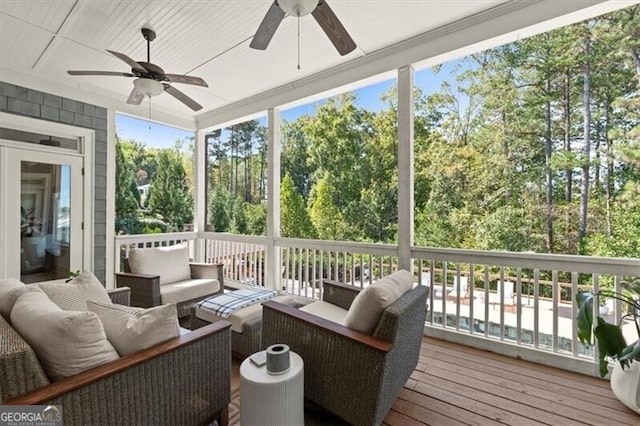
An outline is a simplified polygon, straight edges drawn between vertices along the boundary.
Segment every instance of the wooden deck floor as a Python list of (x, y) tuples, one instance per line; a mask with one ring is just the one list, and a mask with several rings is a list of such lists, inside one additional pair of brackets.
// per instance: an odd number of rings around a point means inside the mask
[[(511, 358), (447, 342), (425, 337), (422, 344), (420, 361), (410, 379), (400, 393), (392, 409), (385, 418), (384, 424), (405, 426), (420, 425), (491, 425), (504, 424), (521, 426), (528, 425), (640, 425), (640, 417), (620, 403), (611, 392), (609, 382)], [(230, 406), (230, 424), (240, 425), (239, 364), (234, 361), (234, 374), (232, 382), (232, 402)], [(308, 424), (336, 424), (335, 419), (324, 419), (307, 416)]]

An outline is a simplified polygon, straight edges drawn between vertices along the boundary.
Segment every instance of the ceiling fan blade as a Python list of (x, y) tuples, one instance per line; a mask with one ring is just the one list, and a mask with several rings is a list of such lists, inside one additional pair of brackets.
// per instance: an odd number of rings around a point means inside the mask
[(190, 108), (195, 111), (202, 109), (202, 106), (196, 102), (184, 93), (173, 87), (168, 84), (163, 83), (165, 91)]
[(130, 73), (119, 72), (101, 71), (78, 71), (70, 70), (66, 72), (70, 75), (85, 76), (117, 76), (134, 77), (134, 75)]
[(285, 16), (285, 12), (278, 5), (276, 1), (274, 1), (262, 21), (251, 42), (250, 47), (259, 50), (265, 50), (272, 38), (281, 22)]
[(117, 52), (110, 50), (106, 51), (110, 53), (123, 61), (128, 64), (131, 68), (143, 73), (148, 73), (148, 70), (147, 70), (141, 65), (128, 56), (122, 53)]
[(343, 56), (353, 51), (356, 47), (355, 43), (328, 4), (323, 0), (321, 0), (317, 7), (312, 11), (312, 15), (326, 34), (337, 50)]
[(126, 102), (128, 104), (136, 105), (140, 105), (142, 102), (145, 96), (143, 93), (134, 88), (130, 94), (130, 95)]
[(198, 77), (184, 75), (170, 74), (165, 74), (166, 79), (170, 82), (187, 84), (205, 87), (209, 87), (207, 83), (202, 78)]

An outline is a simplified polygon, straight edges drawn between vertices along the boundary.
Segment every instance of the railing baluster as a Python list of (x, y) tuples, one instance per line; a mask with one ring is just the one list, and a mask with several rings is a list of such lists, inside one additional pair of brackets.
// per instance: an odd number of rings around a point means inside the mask
[(447, 263), (446, 260), (443, 264), (442, 288), (442, 295), (441, 299), (442, 309), (442, 324), (443, 328), (447, 328), (447, 312), (446, 299), (448, 290), (447, 289), (447, 278), (448, 274), (447, 269)]
[(517, 312), (516, 321), (516, 342), (519, 346), (522, 342), (522, 315), (523, 311), (522, 306), (522, 268), (518, 267), (516, 269), (516, 314)]
[(324, 285), (323, 287), (324, 279), (324, 250), (320, 250), (319, 257), (319, 268), (320, 270), (319, 275), (320, 279), (319, 281), (320, 291), (319, 298), (321, 301), (323, 297)]
[(502, 265), (500, 268), (500, 276), (498, 286), (499, 284), (500, 301), (499, 299), (500, 307), (500, 340), (503, 341), (505, 340), (505, 286), (504, 279), (505, 277), (504, 272), (504, 268)]
[(571, 313), (572, 335), (572, 352), (574, 357), (577, 357), (579, 355), (578, 346), (578, 340), (576, 322), (575, 318), (577, 314), (577, 301), (576, 296), (578, 292), (578, 272), (571, 272)]
[(474, 333), (475, 315), (474, 311), (475, 299), (475, 264), (469, 264), (468, 290), (469, 292), (469, 333), (472, 334)]
[[(595, 294), (600, 292), (599, 284), (599, 274), (592, 274), (593, 286), (593, 293)], [(593, 319), (597, 318), (599, 315), (599, 297), (595, 297), (593, 305)], [(595, 344), (593, 354), (594, 358), (594, 362), (599, 360), (599, 350), (598, 345)]]
[(537, 348), (539, 347), (539, 269), (535, 268), (534, 271), (534, 314), (533, 335), (534, 347)]
[(303, 287), (304, 289), (303, 270), (303, 265), (304, 251), (303, 247), (298, 249), (297, 264), (297, 272), (298, 292), (298, 296), (302, 295)]
[[(456, 306), (456, 330), (459, 331), (460, 327), (460, 312), (461, 290), (461, 267), (459, 263), (456, 266), (456, 273), (455, 280), (457, 280), (457, 284), (454, 280), (454, 286), (456, 290), (455, 300)], [(447, 298), (448, 300), (448, 295)]]
[(553, 318), (552, 339), (553, 337), (552, 345), (552, 349), (554, 353), (558, 353), (558, 340), (559, 342), (558, 325), (559, 309), (558, 304), (561, 297), (561, 289), (558, 280), (558, 271), (553, 269), (552, 274), (552, 312)]
[(313, 249), (312, 262), (312, 273), (311, 282), (313, 299), (316, 299), (317, 295), (317, 250)]
[(489, 292), (489, 265), (484, 264), (484, 290), (485, 294), (484, 315), (484, 332), (485, 338), (488, 338), (490, 325), (489, 316), (490, 295)]

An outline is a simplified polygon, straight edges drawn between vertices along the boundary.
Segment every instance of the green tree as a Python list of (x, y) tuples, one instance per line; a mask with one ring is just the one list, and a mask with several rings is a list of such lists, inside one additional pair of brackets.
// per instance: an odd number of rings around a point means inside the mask
[(193, 202), (182, 158), (180, 152), (174, 149), (163, 149), (158, 152), (157, 159), (158, 168), (152, 182), (148, 204), (154, 214), (159, 215), (163, 220), (171, 225), (177, 230), (182, 230), (185, 224), (191, 222), (193, 217)]
[(246, 209), (245, 207), (247, 203), (244, 203), (239, 197), (235, 197), (235, 198), (232, 202), (232, 221), (231, 232), (238, 234), (246, 234), (248, 229), (247, 219), (246, 214)]
[(210, 192), (209, 200), (208, 221), (212, 226), (215, 232), (227, 232), (231, 229), (233, 213), (233, 199), (230, 192), (225, 188), (219, 185)]
[(266, 218), (267, 214), (266, 209), (266, 203), (261, 203), (259, 204), (245, 204), (247, 220), (247, 233), (254, 235), (266, 235)]
[(315, 229), (308, 214), (303, 196), (296, 191), (293, 180), (287, 173), (281, 183), (281, 197), (280, 201), (281, 209), (281, 232), (283, 237), (300, 238), (315, 238), (316, 234)]
[[(116, 185), (115, 204), (117, 221), (122, 222), (136, 217), (137, 212), (139, 205), (136, 196), (138, 192), (136, 188), (133, 167), (130, 161), (127, 160), (123, 152), (122, 142), (116, 137)], [(127, 231), (126, 227), (116, 224), (116, 231)]]
[(306, 115), (300, 117), (291, 123), (284, 122), (282, 132), (281, 173), (281, 177), (289, 175), (292, 180), (298, 194), (300, 194), (307, 200), (313, 183), (315, 168), (310, 165), (309, 158), (309, 149), (311, 142), (304, 132), (305, 127), (314, 120), (310, 117)]
[(325, 174), (316, 184), (312, 190), (310, 211), (309, 215), (312, 223), (316, 230), (318, 238), (326, 240), (347, 240), (349, 233), (347, 224), (342, 213), (333, 203), (332, 190), (329, 183), (328, 174)]

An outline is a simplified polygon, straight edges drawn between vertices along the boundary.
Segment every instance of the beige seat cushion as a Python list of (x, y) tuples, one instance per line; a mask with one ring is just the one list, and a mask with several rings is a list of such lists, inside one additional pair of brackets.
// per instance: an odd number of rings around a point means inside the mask
[[(231, 330), (237, 333), (242, 333), (242, 328), (244, 323), (250, 321), (261, 318), (262, 314), (262, 303), (257, 303), (238, 310), (232, 313), (229, 317), (224, 319), (232, 324)], [(217, 315), (212, 311), (202, 308), (196, 304), (195, 309), (196, 317), (205, 321), (213, 323), (222, 320), (223, 318)], [(283, 295), (270, 299), (270, 300), (285, 304), (293, 304), (297, 299), (293, 296)]]
[(47, 374), (52, 380), (56, 380), (73, 375), (119, 358), (118, 354), (114, 348), (107, 339), (101, 322), (95, 313), (87, 311), (83, 312), (65, 311), (61, 309), (47, 297), (45, 293), (33, 286), (17, 298), (10, 315), (12, 325), (24, 339), (33, 349)]
[(300, 308), (301, 311), (304, 311), (339, 324), (345, 325), (346, 318), (348, 311), (333, 304), (327, 302), (321, 301), (316, 301), (305, 306)]
[(8, 319), (12, 308), (17, 296), (17, 294), (13, 297), (9, 297), (9, 295), (13, 290), (26, 286), (22, 282), (16, 279), (12, 278), (8, 278), (4, 279), (0, 279), (0, 313), (4, 318)]
[(69, 281), (65, 279), (41, 283), (37, 284), (57, 306), (66, 311), (87, 311), (87, 301), (91, 301), (110, 304), (111, 300), (105, 288), (99, 280), (90, 272), (85, 271), (75, 278)]
[(175, 303), (180, 303), (186, 301), (204, 297), (210, 295), (219, 291), (220, 287), (220, 282), (216, 279), (188, 279), (190, 280), (181, 281), (169, 284), (162, 285), (160, 289), (162, 304)]
[(87, 301), (88, 309), (98, 315), (104, 327), (107, 338), (121, 356), (129, 355), (175, 337), (179, 336), (179, 326), (176, 308), (173, 304), (158, 306), (145, 309), (125, 306), (116, 304), (106, 304)]
[(409, 272), (405, 270), (400, 270), (379, 280), (370, 286), (362, 290), (355, 298), (347, 314), (344, 325), (371, 335), (374, 332), (383, 311), (405, 293), (412, 288), (413, 280), (413, 275)]
[(182, 244), (165, 247), (146, 248), (138, 249), (132, 249), (129, 254), (128, 262), (131, 273), (159, 275), (161, 285), (187, 280), (191, 278), (191, 272), (189, 264), (188, 246)]

